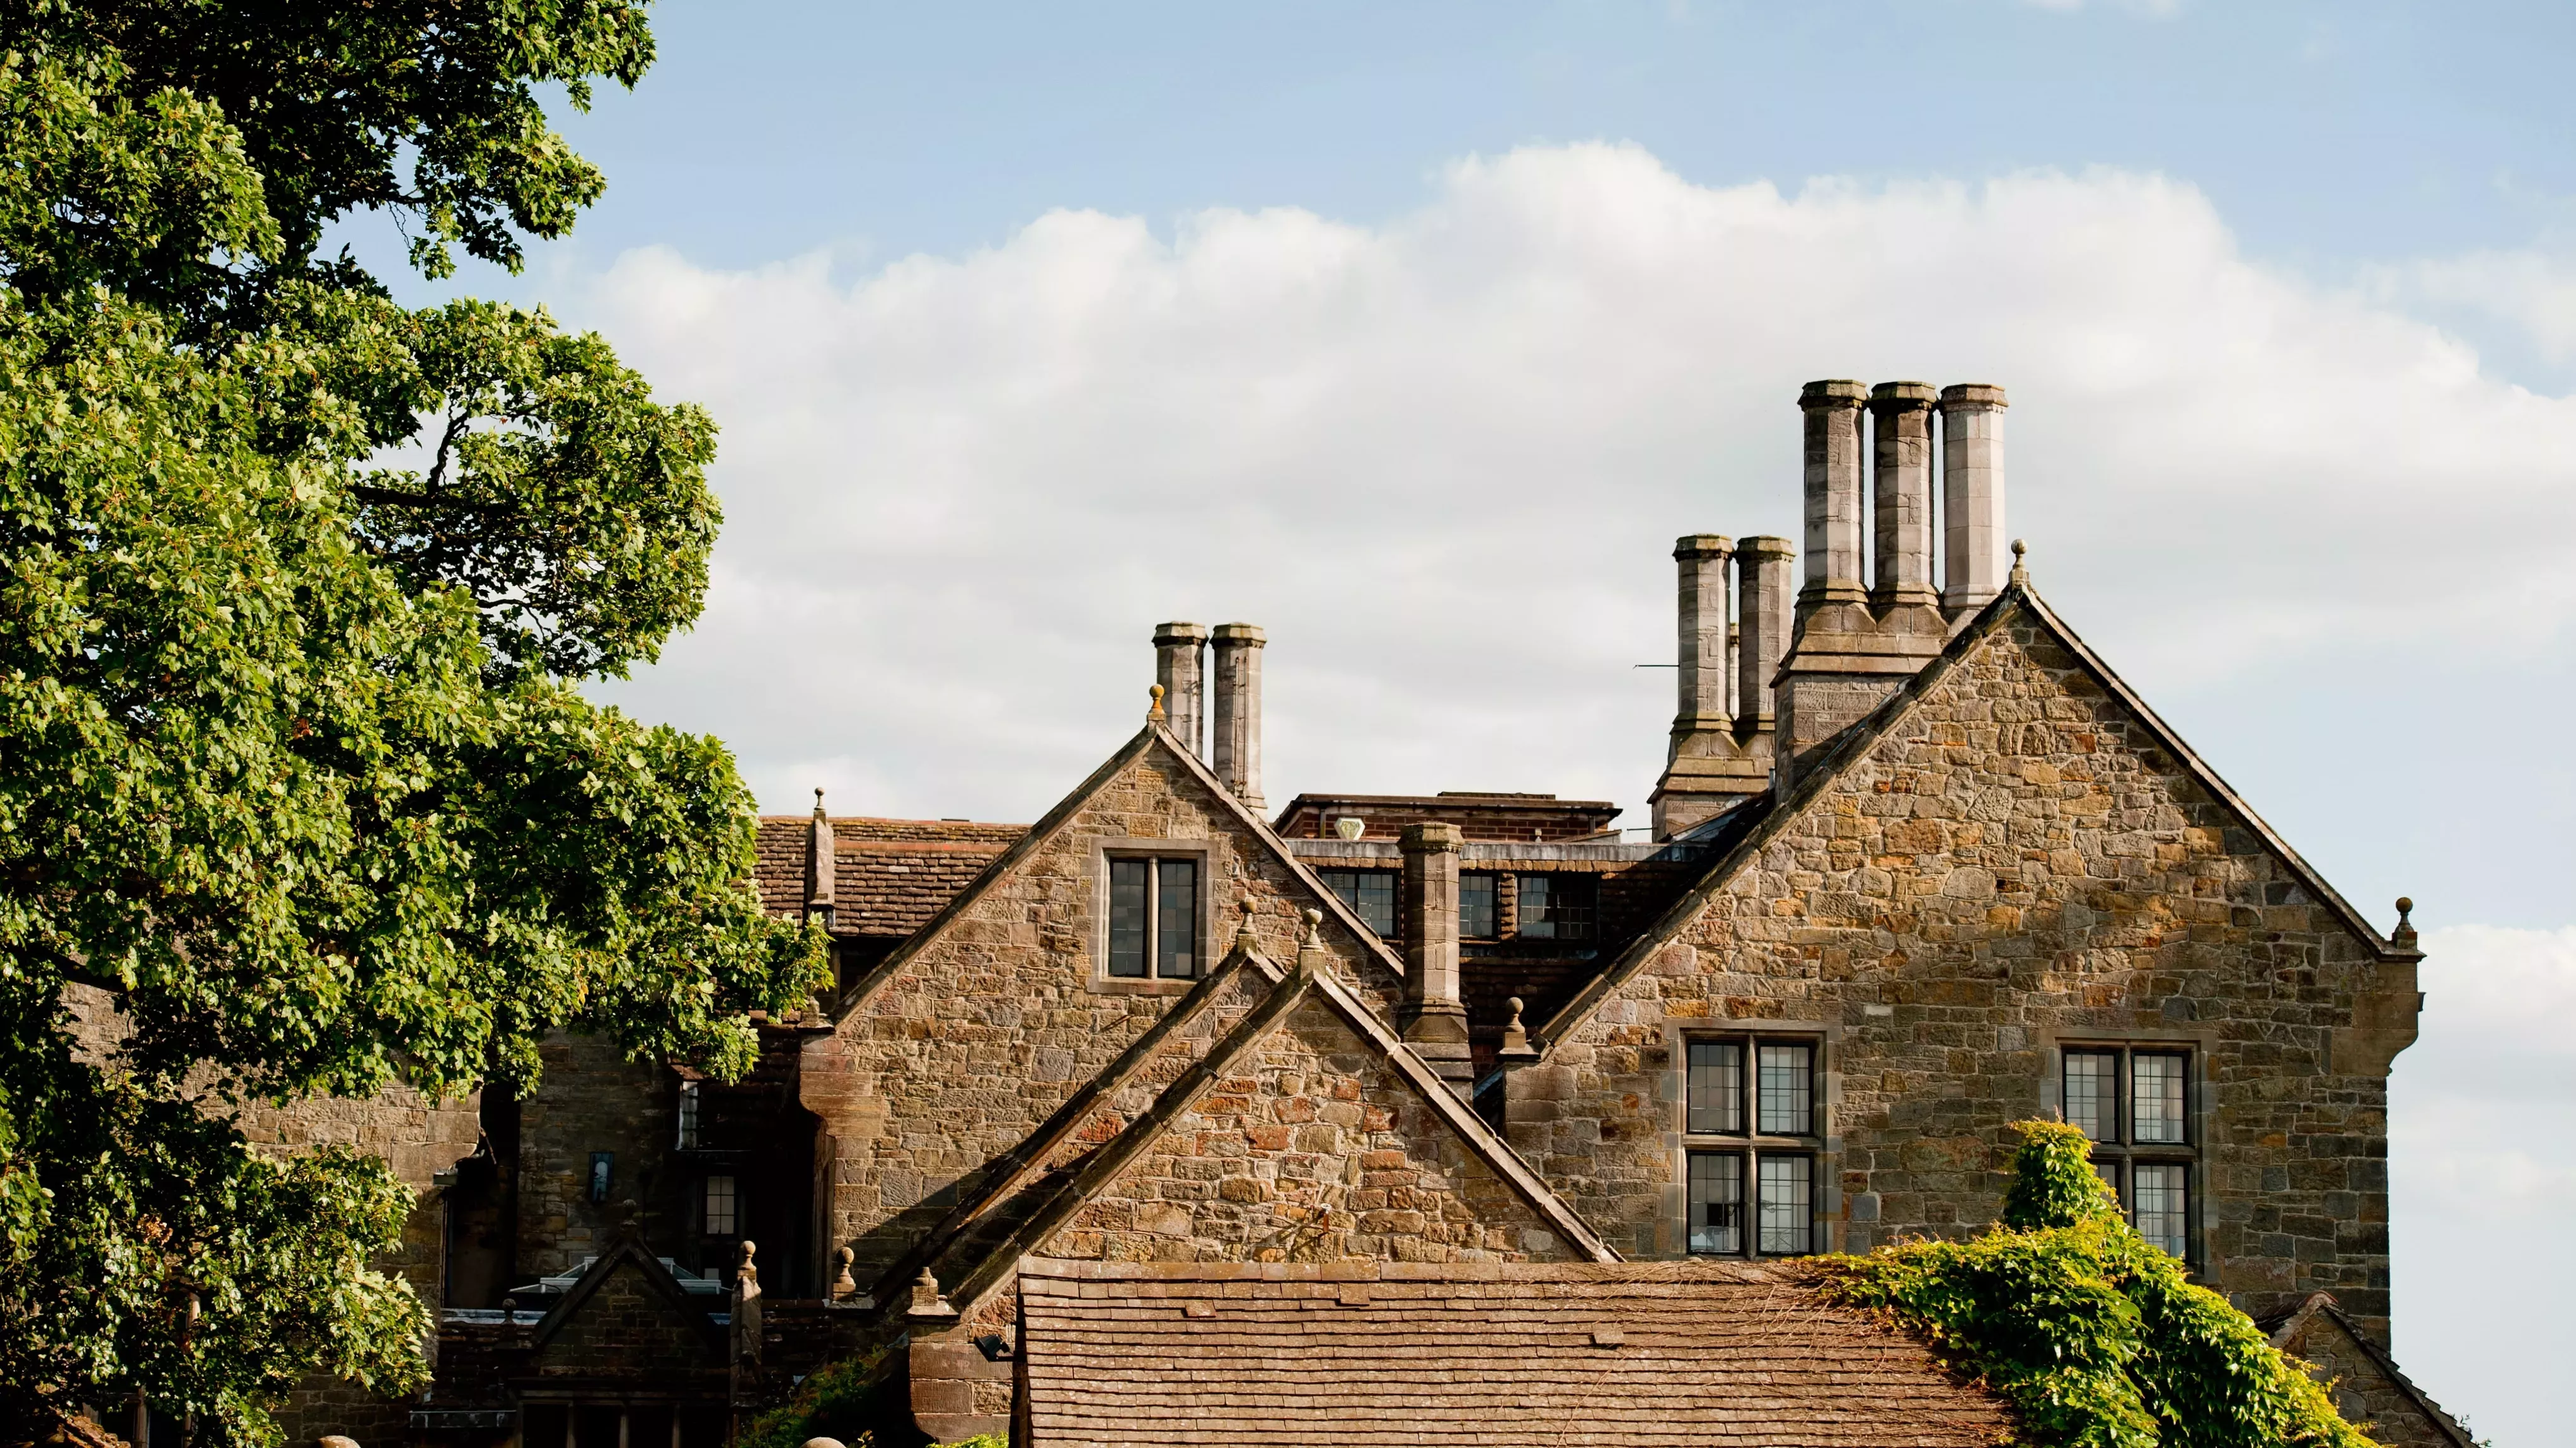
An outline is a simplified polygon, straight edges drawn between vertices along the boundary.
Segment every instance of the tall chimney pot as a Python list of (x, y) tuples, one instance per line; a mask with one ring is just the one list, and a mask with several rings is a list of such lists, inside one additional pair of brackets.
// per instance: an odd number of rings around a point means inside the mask
[(1167, 729), (1195, 755), (1203, 759), (1208, 755), (1204, 731), (1204, 653), (1209, 630), (1195, 623), (1175, 621), (1158, 625), (1152, 638), (1157, 652), (1157, 681), (1165, 689), (1163, 702), (1168, 718)]
[(1741, 589), (1737, 724), (1740, 734), (1767, 732), (1776, 727), (1773, 680), (1789, 650), (1791, 631), (1790, 565), (1795, 553), (1787, 539), (1774, 536), (1756, 536), (1739, 539), (1737, 555)]
[(1211, 636), (1214, 670), (1210, 765), (1221, 783), (1244, 806), (1258, 814), (1266, 808), (1261, 792), (1261, 659), (1267, 636), (1261, 628), (1241, 622), (1216, 625)]
[(1462, 1090), (1472, 1084), (1473, 1070), (1465, 1008), (1460, 995), (1459, 869), (1464, 832), (1447, 821), (1407, 824), (1398, 836), (1402, 862), (1401, 899), (1406, 974), (1401, 1022), (1403, 1037), (1435, 1072)]
[(1879, 612), (1906, 605), (1933, 606), (1940, 600), (1933, 578), (1930, 417), (1937, 396), (1933, 388), (1920, 382), (1887, 382), (1872, 388), (1869, 405), (1873, 418), (1874, 585), (1870, 602)]
[(1804, 415), (1804, 514), (1806, 557), (1805, 582), (1796, 605), (1801, 615), (1827, 604), (1864, 603), (1860, 415), (1868, 393), (1860, 382), (1849, 380), (1822, 380), (1806, 384), (1798, 401)]
[(1676, 742), (1699, 732), (1732, 732), (1733, 702), (1728, 692), (1730, 669), (1730, 562), (1736, 550), (1733, 539), (1720, 535), (1698, 534), (1678, 539), (1673, 554), (1679, 569), (1678, 610), (1678, 707), (1672, 730)]
[(1941, 601), (1945, 613), (1954, 621), (1984, 606), (2000, 591), (2004, 580), (2002, 555), (2005, 544), (2005, 480), (2003, 458), (2004, 388), (1982, 384), (1956, 384), (1942, 389), (1943, 463), (1944, 586)]

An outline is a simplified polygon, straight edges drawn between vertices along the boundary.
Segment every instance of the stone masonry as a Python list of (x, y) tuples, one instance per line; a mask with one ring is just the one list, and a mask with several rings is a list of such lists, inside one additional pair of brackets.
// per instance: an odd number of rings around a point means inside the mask
[(1859, 1252), (1906, 1235), (1966, 1236), (1995, 1218), (2009, 1122), (2052, 1110), (2051, 1042), (2093, 1036), (2190, 1043), (2203, 1063), (2206, 1275), (2251, 1312), (2329, 1289), (2383, 1337), (2387, 1315), (2386, 1043), (2350, 1033), (2376, 996), (2413, 994), (2412, 962), (2389, 963), (2092, 676), (2016, 595), (1892, 723), (1758, 833), (1757, 848), (1663, 939), (1641, 942), (1637, 971), (1548, 1029), (1545, 1061), (1511, 1078), (1512, 1141), (1585, 1216), (1635, 1257), (1681, 1253), (1679, 1045), (1687, 1031), (1721, 1022), (1806, 1023), (1827, 1041), (1830, 1130), (1821, 1197), (1833, 1247)]

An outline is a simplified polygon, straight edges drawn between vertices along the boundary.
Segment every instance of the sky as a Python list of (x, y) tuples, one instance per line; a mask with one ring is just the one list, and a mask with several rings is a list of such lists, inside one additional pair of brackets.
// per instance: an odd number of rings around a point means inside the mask
[[(605, 698), (728, 741), (768, 809), (799, 810), (822, 785), (836, 812), (1033, 820), (1137, 727), (1159, 620), (1251, 621), (1267, 628), (1267, 793), (1539, 789), (1620, 802), (1641, 826), (1673, 705), (1673, 645), (1671, 540), (1683, 532), (1798, 535), (1797, 387), (1813, 377), (2005, 386), (2010, 518), (2042, 595), (2383, 930), (2404, 892), (2426, 932), (2424, 1035), (2392, 1077), (2396, 1351), (2415, 1378), (2499, 1445), (2552, 1443), (2576, 1267), (2547, 1249), (2576, 1176), (2576, 781), (2562, 749), (2576, 608), (2576, 114), (2576, 6), (1919, 0), (1915, 3), (930, 6), (662, 4), (653, 72), (560, 124), (611, 179), (601, 205), (516, 277), (468, 266), (451, 289), (536, 303), (608, 337), (664, 397), (705, 403), (725, 430), (714, 479), (729, 514), (700, 625)], [(390, 260), (394, 238), (357, 223), (350, 244)]]

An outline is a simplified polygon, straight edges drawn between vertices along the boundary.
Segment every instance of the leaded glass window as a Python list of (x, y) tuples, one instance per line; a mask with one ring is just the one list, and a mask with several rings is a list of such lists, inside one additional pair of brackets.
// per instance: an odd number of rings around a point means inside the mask
[(1766, 1154), (1759, 1157), (1759, 1250), (1766, 1255), (1800, 1254), (1809, 1251), (1812, 1220), (1811, 1188), (1812, 1162), (1807, 1156)]
[(1689, 1250), (1694, 1253), (1740, 1255), (1744, 1248), (1744, 1156), (1736, 1153), (1695, 1152), (1689, 1155)]
[(2177, 1055), (2138, 1053), (2132, 1056), (2133, 1140), (2142, 1143), (2182, 1143), (2185, 1139), (2183, 1057)]
[(704, 1181), (704, 1235), (712, 1237), (731, 1237), (738, 1233), (738, 1202), (735, 1178), (730, 1174), (709, 1175)]
[(1392, 871), (1366, 870), (1321, 870), (1320, 878), (1358, 917), (1362, 924), (1384, 939), (1394, 939), (1398, 928), (1397, 908), (1399, 873)]
[(1109, 906), (1106, 973), (1114, 979), (1191, 979), (1200, 974), (1199, 943), (1200, 934), (1199, 865), (1195, 858), (1155, 859), (1121, 857), (1108, 860)]
[(2180, 1163), (2141, 1163), (2133, 1167), (2132, 1219), (2139, 1234), (2175, 1257), (2188, 1256), (2188, 1166)]
[(1587, 942), (1595, 938), (1597, 879), (1589, 874), (1532, 874), (1518, 875), (1516, 935), (1526, 939), (1547, 939), (1562, 942)]
[(1499, 876), (1487, 873), (1463, 873), (1460, 878), (1459, 908), (1461, 937), (1472, 939), (1494, 939), (1500, 935), (1500, 921), (1498, 891)]
[(2063, 1088), (2066, 1121), (2097, 1142), (2118, 1139), (2118, 1053), (2111, 1052), (2068, 1050), (2064, 1059)]
[(2192, 1256), (2192, 1181), (2197, 1165), (2192, 1118), (2191, 1056), (2188, 1050), (2159, 1044), (2070, 1046), (2062, 1052), (2062, 1097), (2066, 1118), (2094, 1140), (2094, 1168), (2119, 1199), (2124, 1214), (2143, 1237), (2179, 1258)]
[(1689, 1137), (1688, 1243), (1694, 1254), (1786, 1256), (1813, 1251), (1816, 1165), (1823, 1130), (1816, 1109), (1818, 1042), (1770, 1039), (1747, 1035), (1690, 1038), (1684, 1045), (1684, 1123)]
[(1694, 1041), (1689, 1044), (1687, 1099), (1688, 1130), (1694, 1133), (1734, 1134), (1744, 1131), (1743, 1043), (1734, 1041)]

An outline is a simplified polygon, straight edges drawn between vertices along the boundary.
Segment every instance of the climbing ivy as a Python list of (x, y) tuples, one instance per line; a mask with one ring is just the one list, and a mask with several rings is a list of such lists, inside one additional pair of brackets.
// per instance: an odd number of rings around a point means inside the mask
[(1925, 1336), (1946, 1362), (1983, 1381), (2015, 1409), (2033, 1448), (2372, 1448), (2372, 1440), (2339, 1418), (2324, 1388), (2269, 1342), (2253, 1322), (2216, 1293), (2187, 1282), (2182, 1264), (2131, 1229), (2089, 1161), (2089, 1142), (2080, 1130), (2056, 1122), (2023, 1122), (2002, 1222), (1971, 1242), (1908, 1242), (1862, 1257), (1830, 1258), (1830, 1295), (1845, 1303), (1877, 1310)]

